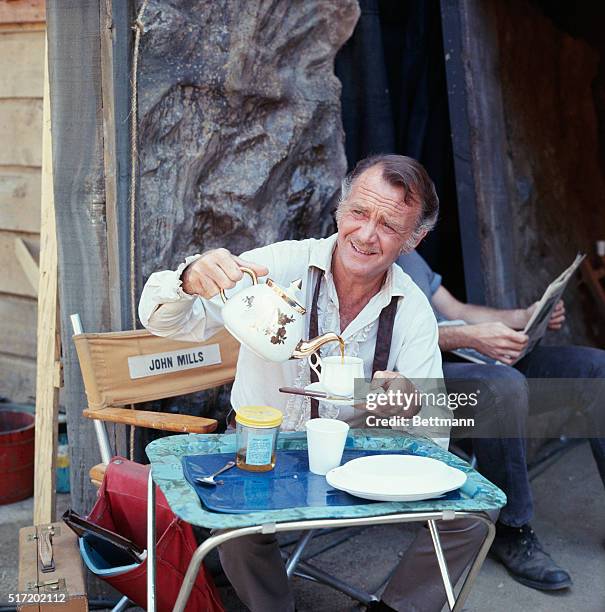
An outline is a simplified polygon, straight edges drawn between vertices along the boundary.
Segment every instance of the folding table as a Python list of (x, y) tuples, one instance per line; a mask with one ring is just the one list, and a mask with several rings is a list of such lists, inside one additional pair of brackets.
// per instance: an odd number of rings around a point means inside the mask
[[(184, 478), (181, 460), (185, 455), (224, 453), (235, 453), (235, 434), (191, 434), (170, 436), (153, 441), (147, 446), (146, 452), (151, 463), (148, 492), (148, 612), (155, 612), (155, 483), (159, 486), (174, 513), (189, 523), (209, 529), (226, 530), (211, 536), (198, 547), (193, 556), (173, 610), (180, 612), (184, 610), (195, 577), (205, 556), (214, 548), (228, 540), (252, 534), (413, 522), (428, 522), (449, 606), (454, 612), (461, 610), (486, 556), (495, 533), (495, 528), (487, 513), (503, 507), (507, 501), (504, 493), (483, 477), (468, 464), (429, 441), (391, 430), (350, 430), (347, 440), (347, 448), (393, 451), (405, 451), (416, 455), (435, 458), (467, 473), (467, 481), (460, 491), (460, 499), (434, 499), (412, 502), (377, 502), (359, 505), (331, 507), (303, 507), (280, 510), (232, 514), (211, 512), (203, 507), (197, 494)], [(451, 520), (459, 518), (473, 518), (487, 525), (487, 534), (469, 570), (457, 598), (450, 580), (436, 522)], [(278, 450), (306, 449), (306, 435), (303, 431), (279, 434)], [(300, 558), (302, 548), (297, 547), (287, 567), (289, 576)]]

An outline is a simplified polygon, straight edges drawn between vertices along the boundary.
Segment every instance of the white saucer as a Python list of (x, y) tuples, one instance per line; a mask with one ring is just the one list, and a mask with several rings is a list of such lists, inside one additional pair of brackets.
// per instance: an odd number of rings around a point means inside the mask
[(381, 501), (416, 501), (435, 498), (445, 493), (459, 488), (466, 482), (466, 473), (449, 466), (443, 462), (432, 458), (409, 455), (374, 455), (354, 459), (339, 467), (333, 469), (327, 473), (326, 478), (328, 483), (335, 488), (365, 499)]
[[(320, 401), (328, 403), (335, 405), (352, 405), (353, 401), (353, 396), (346, 398), (342, 398), (338, 396), (323, 398), (315, 398)], [(321, 382), (317, 382), (309, 384), (305, 387), (305, 391), (309, 391), (322, 392), (329, 393), (323, 386)]]

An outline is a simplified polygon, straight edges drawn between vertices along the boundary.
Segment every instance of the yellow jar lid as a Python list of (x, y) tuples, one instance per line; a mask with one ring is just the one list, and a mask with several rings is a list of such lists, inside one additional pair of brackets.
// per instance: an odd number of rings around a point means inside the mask
[(266, 427), (266, 428), (279, 426), (282, 423), (283, 415), (281, 411), (275, 408), (267, 406), (242, 406), (236, 410), (236, 422), (246, 426), (255, 427)]

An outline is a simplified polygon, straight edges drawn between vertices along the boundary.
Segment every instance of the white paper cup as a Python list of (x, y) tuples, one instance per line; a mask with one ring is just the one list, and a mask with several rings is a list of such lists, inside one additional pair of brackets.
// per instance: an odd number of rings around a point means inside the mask
[(349, 426), (347, 423), (335, 419), (317, 418), (306, 422), (309, 466), (311, 472), (320, 475), (324, 475), (332, 469), (339, 466), (341, 461)]

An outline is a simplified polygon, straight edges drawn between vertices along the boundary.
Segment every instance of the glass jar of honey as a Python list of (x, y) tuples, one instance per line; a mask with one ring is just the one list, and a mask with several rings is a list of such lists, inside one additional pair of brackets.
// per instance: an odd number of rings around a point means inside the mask
[(236, 464), (239, 468), (250, 471), (259, 472), (269, 471), (275, 467), (276, 444), (279, 430), (284, 415), (278, 409), (266, 406), (244, 406), (236, 409)]

